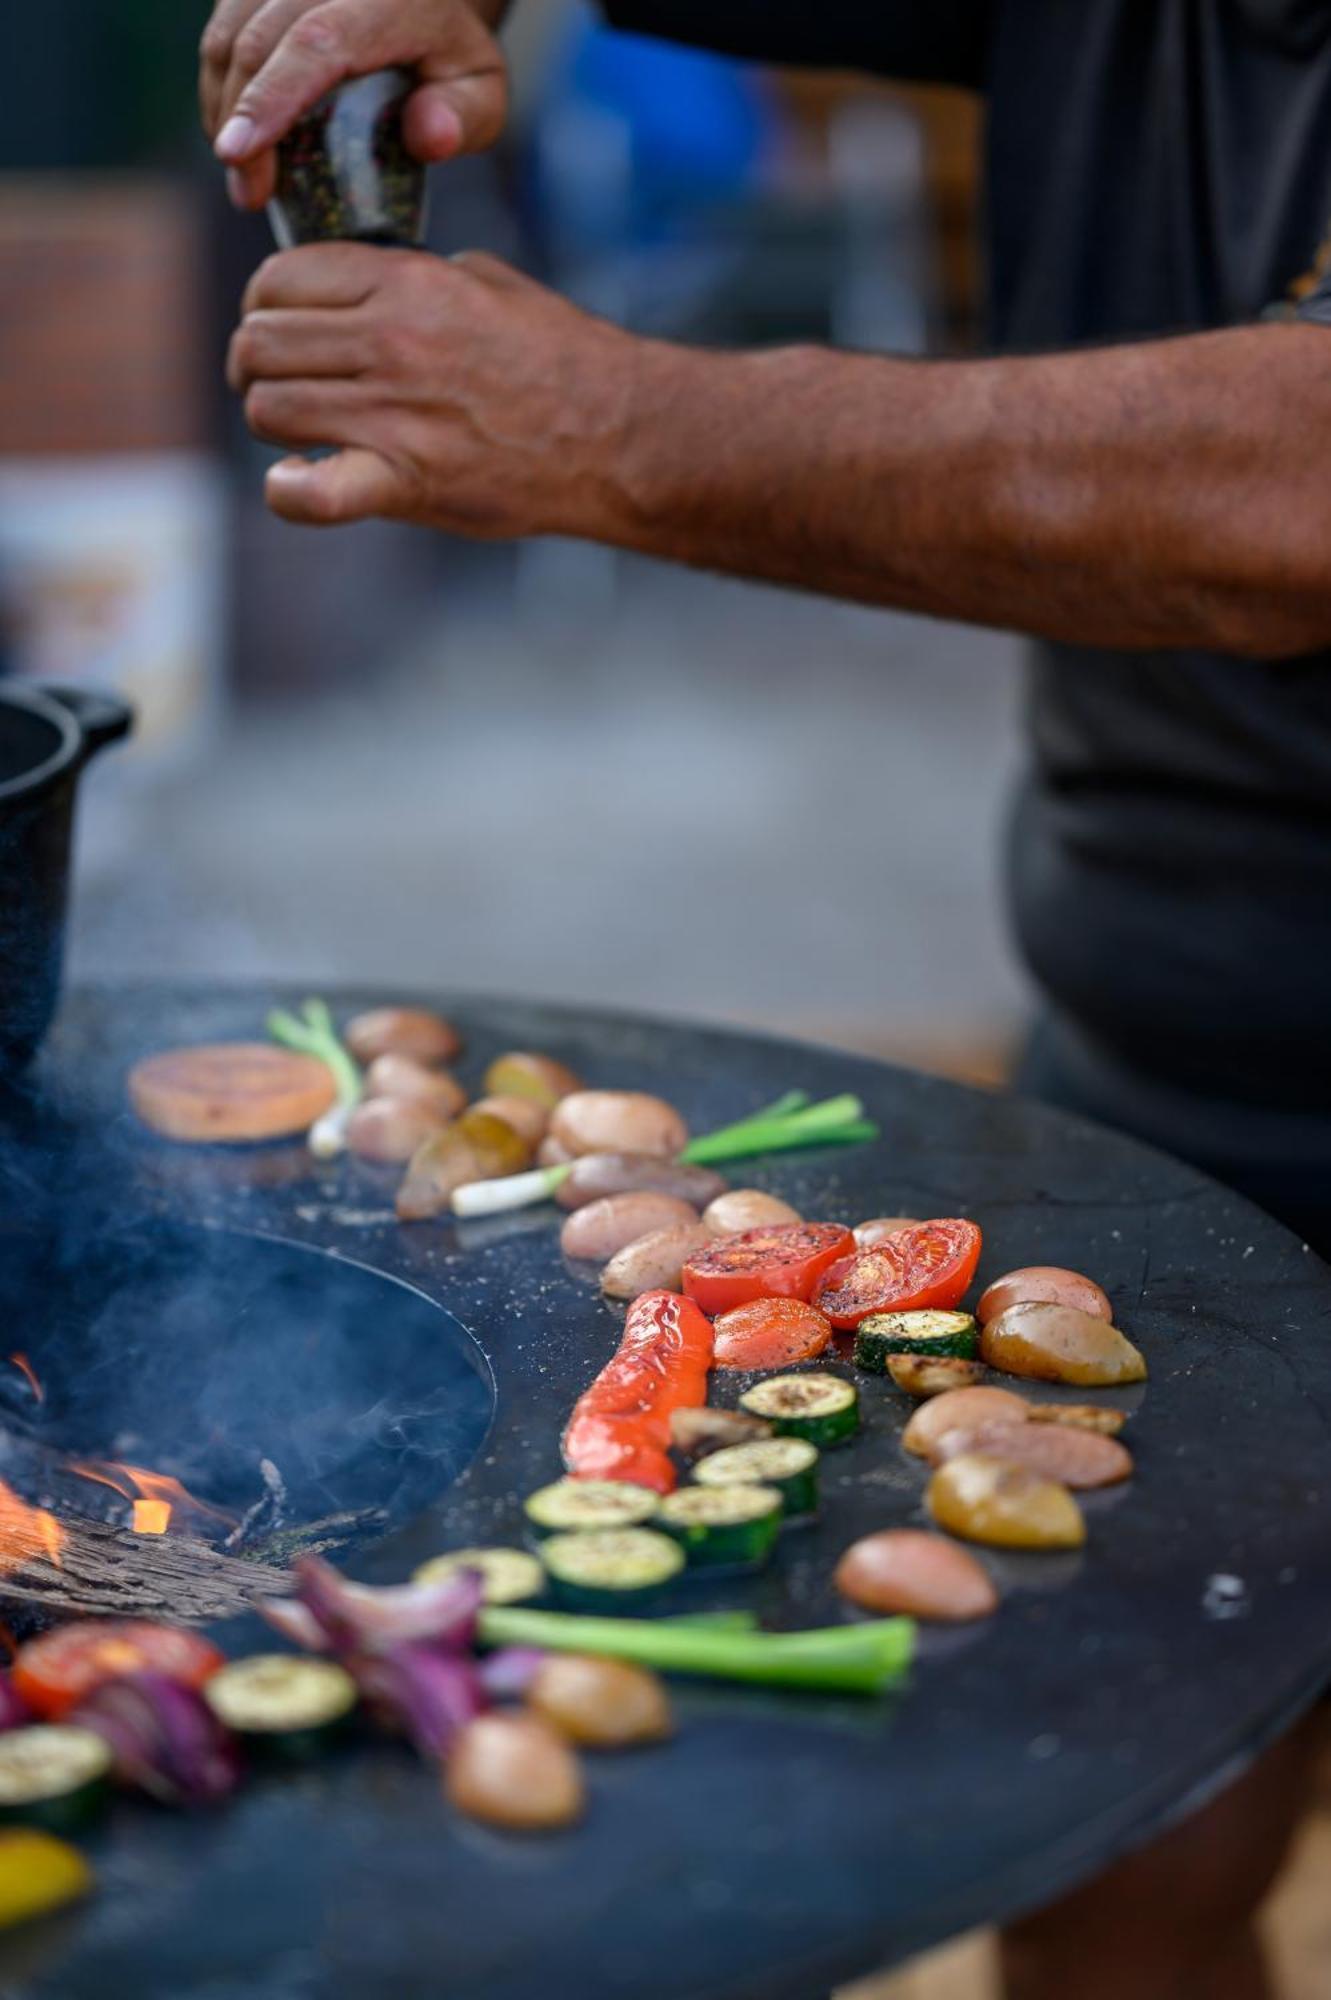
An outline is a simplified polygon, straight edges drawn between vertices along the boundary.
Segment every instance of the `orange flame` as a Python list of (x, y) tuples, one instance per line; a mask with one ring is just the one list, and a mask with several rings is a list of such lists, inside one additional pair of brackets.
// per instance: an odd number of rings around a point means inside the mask
[(174, 1478), (126, 1463), (96, 1462), (75, 1464), (70, 1468), (81, 1477), (105, 1485), (133, 1502), (132, 1525), (135, 1532), (156, 1535), (165, 1534), (176, 1513), (206, 1517), (228, 1525), (235, 1519), (232, 1515), (199, 1499)]
[(38, 1403), (45, 1403), (45, 1390), (32, 1365), (26, 1355), (20, 1352), (16, 1352), (8, 1357), (11, 1364), (21, 1372), (29, 1384)]
[(43, 1557), (57, 1566), (66, 1538), (64, 1530), (53, 1515), (24, 1501), (4, 1482), (0, 1480), (0, 1573), (8, 1574), (21, 1569), (34, 1558)]

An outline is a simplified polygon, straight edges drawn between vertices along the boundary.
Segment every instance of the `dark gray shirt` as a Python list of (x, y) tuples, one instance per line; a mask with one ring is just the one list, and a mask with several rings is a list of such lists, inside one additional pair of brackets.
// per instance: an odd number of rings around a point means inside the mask
[[(1312, 271), (1331, 219), (1331, 0), (833, 0), (608, 0), (614, 21), (743, 55), (964, 84), (987, 96), (986, 219), (990, 337), (995, 348), (1029, 351), (1227, 326), (1258, 319)], [(1011, 884), (1018, 940), (1050, 1003), (1105, 1062), (1202, 1096), (1326, 1113), (1331, 1167), (1331, 658), (1264, 664), (1197, 652), (1139, 654), (1039, 645), (1031, 685), (1032, 764), (1013, 825)], [(1302, 310), (1331, 321), (1327, 295), (1315, 294)]]

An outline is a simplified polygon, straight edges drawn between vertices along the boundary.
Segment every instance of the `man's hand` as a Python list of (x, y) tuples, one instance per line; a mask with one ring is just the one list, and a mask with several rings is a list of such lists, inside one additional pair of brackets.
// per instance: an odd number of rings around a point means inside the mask
[(202, 41), (200, 87), (203, 123), (227, 172), (231, 198), (243, 208), (261, 208), (275, 187), (275, 147), (294, 122), (331, 88), (347, 78), (398, 65), (416, 70), (421, 82), (406, 106), (405, 133), (409, 149), (423, 162), (436, 162), (492, 145), (504, 126), (507, 104), (507, 66), (492, 32), (505, 11), (505, 0), (219, 0)]
[(230, 353), (227, 374), (260, 438), (299, 450), (340, 446), (333, 458), (285, 460), (269, 471), (266, 496), (275, 513), (295, 522), (329, 525), (383, 515), (475, 537), (511, 537), (547, 531), (591, 535), (606, 531), (638, 355), (648, 345), (581, 311), (491, 257), (473, 253), (446, 262), (417, 252), (333, 244), (300, 248), (269, 259), (252, 279)]

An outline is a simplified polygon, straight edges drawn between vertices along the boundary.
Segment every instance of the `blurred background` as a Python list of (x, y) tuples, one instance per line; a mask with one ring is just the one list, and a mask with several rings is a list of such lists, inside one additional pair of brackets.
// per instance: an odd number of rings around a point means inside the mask
[[(264, 220), (235, 216), (195, 120), (195, 51), (207, 0), (44, 0), (10, 23), (0, 75), (0, 673), (105, 684), (131, 697), (140, 715), (133, 750), (100, 761), (86, 783), (72, 975), (381, 981), (384, 992), (445, 985), (670, 1011), (801, 1033), (970, 1078), (1001, 1079), (1020, 1038), (1028, 1000), (1005, 938), (998, 887), (1005, 807), (1018, 759), (1020, 643), (1007, 638), (694, 575), (568, 543), (483, 548), (386, 525), (319, 535), (282, 527), (260, 502), (265, 460), (222, 386), (222, 358), (247, 276), (272, 245)], [(869, 350), (967, 352), (976, 329), (978, 109), (965, 97), (744, 71), (714, 59), (606, 32), (572, 0), (515, 9), (515, 119), (501, 151), (435, 173), (432, 247), (489, 247), (598, 311), (644, 330), (714, 344), (821, 340)], [(1270, 1917), (1284, 2000), (1326, 2000), (1331, 1811), (1311, 1826)], [(982, 2000), (996, 1992), (991, 1941), (972, 1938), (853, 2000)]]
[[(71, 973), (382, 979), (385, 989), (442, 983), (683, 1012), (811, 1034), (963, 1075), (999, 1075), (1020, 1032), (1024, 993), (1004, 941), (997, 887), (1004, 804), (1014, 766), (1018, 646), (1008, 639), (693, 575), (569, 543), (483, 548), (389, 525), (315, 535), (271, 520), (260, 501), (265, 461), (221, 383), (221, 360), (247, 275), (272, 245), (264, 220), (235, 216), (195, 121), (194, 70), (205, 0), (42, 0), (0, 82), (0, 671), (111, 684), (139, 706), (135, 748), (101, 765), (88, 783)], [(514, 18), (515, 122), (502, 152), (434, 173), (432, 246), (488, 246), (597, 310), (643, 329), (712, 344), (823, 340), (866, 348), (965, 350), (975, 317), (976, 110), (962, 97), (762, 74), (605, 29), (570, 0), (547, 0)]]

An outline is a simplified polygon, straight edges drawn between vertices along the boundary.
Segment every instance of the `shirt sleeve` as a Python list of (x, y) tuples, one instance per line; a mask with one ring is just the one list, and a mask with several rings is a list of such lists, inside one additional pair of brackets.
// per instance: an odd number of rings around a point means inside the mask
[(600, 0), (611, 25), (732, 55), (772, 63), (860, 70), (899, 80), (979, 87), (984, 80), (991, 14), (998, 0)]

